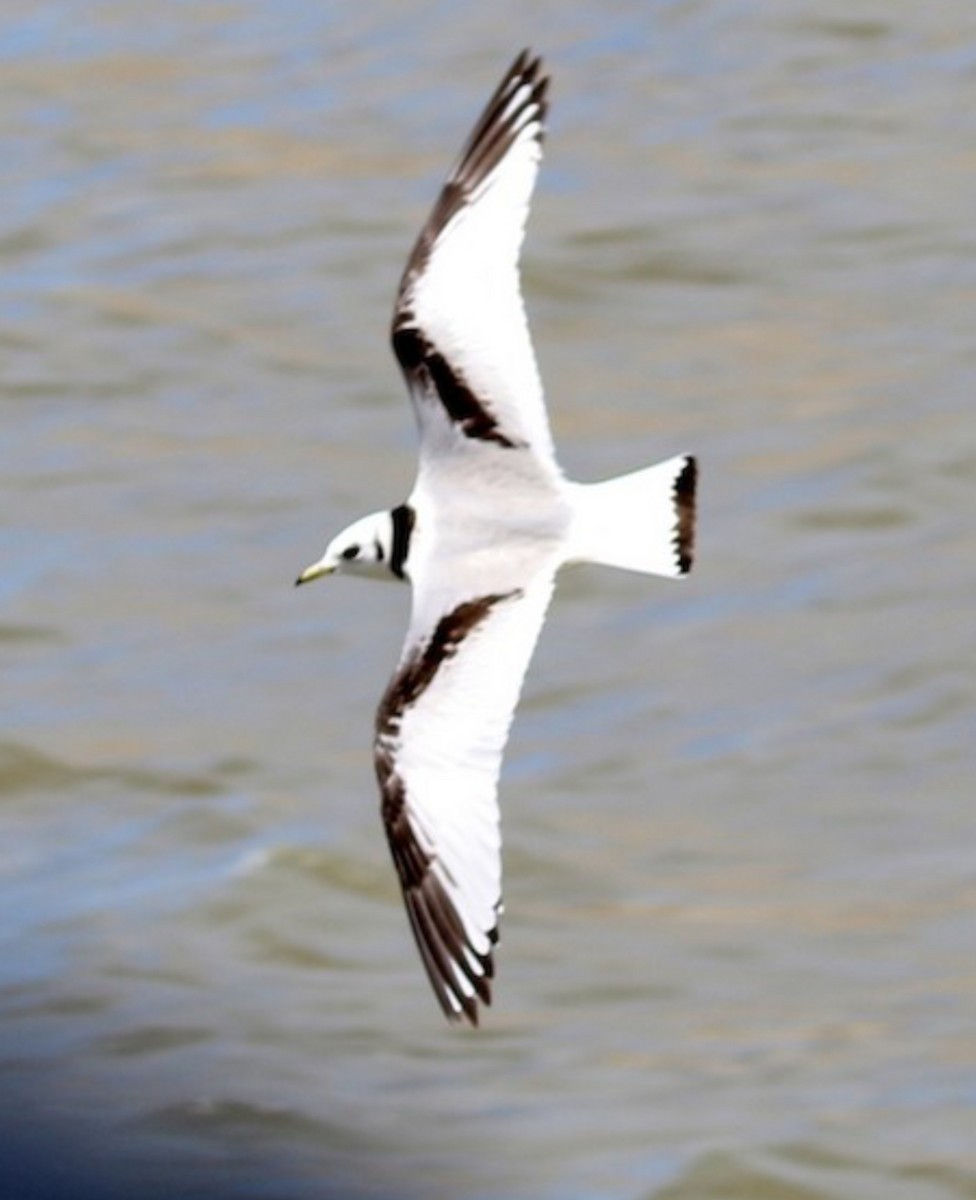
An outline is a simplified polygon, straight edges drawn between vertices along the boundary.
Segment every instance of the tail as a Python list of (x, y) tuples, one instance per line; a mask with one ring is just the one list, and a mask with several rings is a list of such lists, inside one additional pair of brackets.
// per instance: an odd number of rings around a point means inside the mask
[(692, 566), (694, 551), (696, 490), (698, 472), (695, 457), (678, 456), (644, 469), (597, 484), (576, 485), (576, 511), (567, 561), (594, 562), (633, 571), (676, 577), (687, 574)]

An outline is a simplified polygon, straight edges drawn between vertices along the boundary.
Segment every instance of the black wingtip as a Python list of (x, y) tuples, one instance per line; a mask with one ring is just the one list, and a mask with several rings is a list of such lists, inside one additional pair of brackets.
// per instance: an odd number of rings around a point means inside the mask
[(526, 46), (518, 56), (509, 71), (505, 81), (519, 77), (532, 88), (530, 100), (538, 106), (540, 127), (538, 136), (540, 140), (544, 137), (544, 127), (548, 112), (548, 94), (551, 78), (546, 72), (543, 58)]
[(512, 76), (535, 73), (541, 66), (542, 62), (541, 56), (534, 53), (531, 47), (525, 46), (515, 58), (507, 75)]
[(466, 998), (462, 1005), (463, 1009), (463, 1014), (471, 1028), (477, 1029), (479, 1026), (479, 1012), (477, 1004), (475, 1000)]

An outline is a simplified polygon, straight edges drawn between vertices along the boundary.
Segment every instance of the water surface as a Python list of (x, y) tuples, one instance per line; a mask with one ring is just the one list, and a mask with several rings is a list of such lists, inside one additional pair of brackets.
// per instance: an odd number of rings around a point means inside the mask
[[(0, 29), (1, 128), (7, 184), (0, 219), (2, 350), (0, 700), (0, 1172), (5, 1197), (395, 1197), (399, 1200), (708, 1200), (946, 1200), (976, 1196), (976, 884), (972, 848), (976, 442), (974, 423), (976, 16), (968, 3), (663, 3), (450, 5), (212, 2), (147, 9), (131, 0), (34, 5), (12, 0)], [(565, 575), (533, 665), (502, 778), (507, 902), (495, 1002), (478, 1034), (444, 1027), (416, 960), (378, 820), (369, 745), (373, 709), (400, 647), (406, 591), (346, 579), (295, 594), (289, 584), (342, 524), (406, 495), (414, 466), (413, 428), (385, 333), (393, 291), (409, 244), (473, 116), (521, 44), (543, 50), (555, 76), (551, 130), (527, 245), (525, 287), (556, 437), (567, 471), (592, 480), (690, 449), (703, 463), (699, 563), (683, 585), (586, 569)]]

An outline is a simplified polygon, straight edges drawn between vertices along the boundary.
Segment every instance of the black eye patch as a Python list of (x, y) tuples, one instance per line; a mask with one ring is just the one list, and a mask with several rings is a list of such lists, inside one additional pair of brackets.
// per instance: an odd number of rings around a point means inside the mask
[(342, 559), (347, 560), (355, 559), (358, 555), (360, 549), (358, 545), (351, 545), (343, 550), (341, 554)]

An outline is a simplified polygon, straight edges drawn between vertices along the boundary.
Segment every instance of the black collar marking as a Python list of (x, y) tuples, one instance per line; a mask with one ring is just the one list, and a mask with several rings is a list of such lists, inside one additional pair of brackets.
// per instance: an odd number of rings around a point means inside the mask
[(408, 505), (402, 504), (391, 511), (392, 533), (392, 543), (389, 567), (392, 573), (399, 579), (404, 579), (404, 566), (409, 553), (411, 539), (416, 517), (414, 510)]

